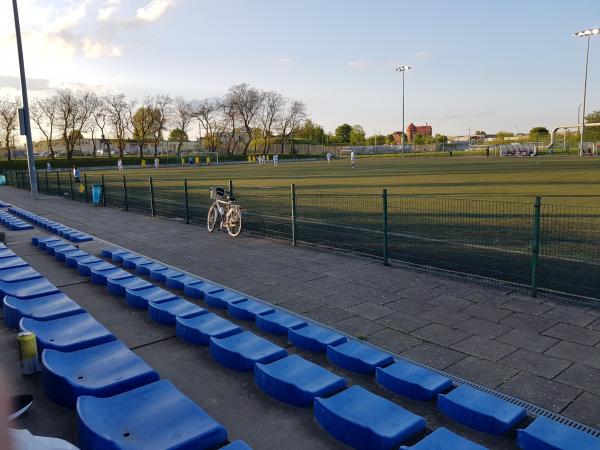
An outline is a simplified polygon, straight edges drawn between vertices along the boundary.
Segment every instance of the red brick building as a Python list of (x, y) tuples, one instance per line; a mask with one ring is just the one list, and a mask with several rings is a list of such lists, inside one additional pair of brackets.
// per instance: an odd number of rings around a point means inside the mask
[[(432, 137), (432, 127), (428, 124), (421, 126), (416, 126), (412, 123), (410, 123), (407, 128), (406, 131), (407, 142), (413, 142), (415, 137), (419, 135)], [(402, 133), (399, 131), (393, 133), (393, 136), (395, 144), (402, 144)]]

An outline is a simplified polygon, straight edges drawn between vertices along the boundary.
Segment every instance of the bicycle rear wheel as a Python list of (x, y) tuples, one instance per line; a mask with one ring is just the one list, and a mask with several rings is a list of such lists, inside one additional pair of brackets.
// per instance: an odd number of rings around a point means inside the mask
[(229, 235), (233, 237), (237, 237), (240, 233), (242, 229), (242, 219), (240, 210), (236, 208), (230, 209), (228, 213), (226, 218), (228, 226), (227, 229)]
[(209, 232), (213, 232), (217, 221), (218, 216), (218, 212), (217, 207), (213, 204), (210, 208), (208, 213), (207, 220), (207, 228)]

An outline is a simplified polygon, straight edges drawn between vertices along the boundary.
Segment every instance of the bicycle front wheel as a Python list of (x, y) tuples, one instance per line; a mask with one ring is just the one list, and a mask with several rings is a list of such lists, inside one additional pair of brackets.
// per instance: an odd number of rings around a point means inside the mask
[(207, 218), (207, 228), (209, 232), (213, 232), (218, 218), (218, 214), (219, 214), (216, 206), (212, 205), (209, 210)]
[(237, 237), (240, 233), (242, 229), (242, 220), (241, 213), (239, 209), (230, 209), (227, 215), (227, 223), (228, 225), (227, 230), (229, 235), (233, 237)]

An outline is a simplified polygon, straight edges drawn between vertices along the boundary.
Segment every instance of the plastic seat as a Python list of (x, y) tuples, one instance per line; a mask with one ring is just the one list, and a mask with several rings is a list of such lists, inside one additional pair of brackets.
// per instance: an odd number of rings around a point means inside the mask
[(336, 346), (328, 346), (327, 351), (327, 356), (329, 360), (338, 366), (357, 373), (369, 374), (374, 373), (377, 367), (383, 367), (391, 364), (395, 361), (392, 356), (369, 345), (361, 343), (355, 340), (350, 340)]
[(213, 337), (210, 339), (209, 350), (213, 358), (222, 365), (235, 370), (247, 372), (252, 370), (255, 363), (269, 363), (285, 357), (288, 354), (286, 350), (248, 331), (223, 338), (217, 338)]
[(21, 319), (19, 326), (22, 331), (28, 330), (36, 334), (38, 349), (40, 353), (44, 349), (52, 349), (67, 352), (74, 351), (116, 340), (114, 336), (88, 313), (82, 313), (74, 315), (47, 321), (41, 321), (28, 318)]
[(451, 388), (453, 384), (450, 379), (432, 371), (403, 360), (400, 360), (385, 368), (377, 367), (376, 372), (376, 380), (387, 389), (399, 395), (422, 401), (430, 400), (439, 394)]
[(181, 290), (183, 291), (186, 284), (192, 284), (202, 282), (200, 278), (190, 275), (182, 273), (181, 275), (176, 275), (172, 276), (166, 275), (165, 283), (167, 288), (172, 289)]
[(278, 335), (287, 335), (289, 328), (298, 328), (306, 325), (307, 323), (303, 320), (291, 314), (278, 310), (256, 315), (255, 320), (257, 327), (264, 331)]
[(268, 395), (282, 402), (298, 406), (305, 406), (312, 405), (315, 397), (328, 396), (347, 387), (345, 379), (340, 377), (325, 369), (294, 354), (267, 364), (256, 363), (254, 374), (254, 379), (259, 388)]
[(59, 292), (57, 288), (45, 278), (37, 278), (23, 281), (17, 281), (8, 283), (0, 282), (0, 292), (4, 295), (6, 295), (24, 299), (25, 298), (32, 298), (51, 294)]
[(486, 447), (476, 444), (458, 435), (443, 427), (437, 429), (426, 437), (413, 446), (400, 446), (400, 450), (480, 450), (487, 450)]
[(82, 307), (63, 293), (58, 293), (39, 297), (27, 299), (21, 299), (10, 296), (5, 297), (3, 303), (3, 310), (4, 320), (7, 326), (14, 329), (18, 329), (20, 320), (24, 317), (31, 318), (36, 320), (45, 321), (86, 312)]
[(518, 430), (517, 435), (517, 440), (519, 447), (524, 450), (600, 450), (600, 438), (596, 437), (584, 432), (548, 419), (542, 416), (538, 416), (527, 428)]
[(138, 277), (132, 275), (131, 277), (128, 277), (116, 279), (107, 278), (107, 289), (111, 294), (125, 297), (127, 290), (134, 291), (134, 290), (145, 289), (153, 286), (151, 283)]
[[(113, 247), (115, 248), (103, 249), (101, 251), (101, 255), (103, 258), (112, 259), (114, 255), (130, 253), (128, 251), (119, 247)], [(115, 262), (117, 261), (112, 261)]]
[(38, 271), (29, 266), (21, 266), (19, 267), (10, 268), (4, 269), (0, 269), (0, 282), (8, 283), (18, 281), (25, 281), (37, 278), (41, 278), (42, 276)]
[(0, 259), (4, 258), (13, 257), (17, 255), (11, 250), (7, 248), (3, 249), (0, 249)]
[(38, 248), (40, 248), (40, 250), (45, 250), (47, 244), (55, 242), (65, 242), (60, 239), (55, 237), (49, 237), (45, 238), (38, 238), (37, 243)]
[(153, 261), (149, 264), (141, 264), (137, 263), (135, 268), (136, 272), (142, 275), (147, 275), (149, 276), (152, 271), (158, 272), (159, 271), (168, 269), (168, 267), (162, 264)]
[(227, 337), (243, 332), (242, 328), (231, 322), (212, 313), (205, 314), (188, 318), (176, 317), (176, 332), (179, 337), (185, 341), (194, 344), (207, 346), (210, 342), (210, 337), (223, 338)]
[(204, 297), (204, 301), (209, 305), (217, 308), (224, 309), (228, 308), (229, 303), (236, 301), (246, 300), (246, 297), (236, 292), (221, 288), (215, 291), (216, 287), (214, 284), (215, 288), (211, 288), (214, 292), (205, 292)]
[(132, 277), (132, 275), (128, 272), (115, 266), (110, 267), (112, 268), (105, 268), (96, 266), (91, 269), (91, 280), (94, 284), (105, 285), (107, 284), (107, 279), (110, 278), (114, 280), (124, 278)]
[(176, 276), (183, 275), (183, 272), (172, 268), (166, 268), (168, 269), (150, 270), (150, 279), (163, 283), (165, 282), (167, 276)]
[(161, 302), (171, 300), (177, 298), (177, 296), (157, 286), (151, 285), (152, 286), (142, 289), (134, 289), (126, 288), (126, 302), (131, 306), (140, 309), (148, 309), (148, 302)]
[(77, 251), (79, 250), (76, 246), (70, 245), (61, 247), (54, 249), (54, 257), (59, 261), (65, 261), (66, 255), (70, 252)]
[(221, 450), (253, 450), (243, 441), (239, 440), (233, 442), (226, 446), (221, 448)]
[(152, 263), (152, 261), (137, 254), (133, 253), (132, 254), (121, 257), (122, 261), (123, 267), (129, 269), (135, 269), (138, 263), (141, 264), (148, 264)]
[(70, 241), (78, 243), (83, 242), (92, 241), (93, 239), (91, 236), (84, 233), (78, 232), (80, 233), (76, 233), (72, 234), (66, 236)]
[(204, 314), (208, 314), (206, 310), (188, 301), (178, 297), (176, 297), (172, 300), (161, 302), (148, 302), (148, 313), (150, 318), (154, 321), (161, 324), (174, 326), (177, 317), (188, 318)]
[(354, 448), (361, 449), (387, 449), (396, 448), (404, 440), (425, 428), (425, 420), (390, 401), (370, 392), (358, 385), (355, 385), (329, 398), (316, 398), (314, 405), (314, 415), (318, 423), (330, 434), (340, 441)]
[(490, 394), (477, 390), (466, 385), (462, 385), (447, 394), (439, 394), (438, 399), (438, 408), (445, 414), (458, 422), (476, 430), (496, 435), (502, 435), (506, 433), (527, 415), (524, 408), (512, 404)]
[(10, 223), (9, 224), (9, 229), (13, 230), (14, 231), (20, 231), (24, 230), (33, 229), (33, 226), (24, 222), (20, 221), (14, 221)]
[(77, 261), (77, 270), (80, 275), (85, 276), (91, 276), (91, 270), (95, 268), (98, 270), (104, 270), (113, 268), (117, 267), (99, 258), (95, 257), (92, 257), (88, 259), (83, 258)]
[(228, 309), (229, 314), (234, 317), (242, 320), (253, 321), (257, 315), (265, 313), (274, 312), (272, 307), (256, 301), (248, 299), (229, 302)]
[(55, 252), (54, 248), (70, 245), (69, 243), (63, 240), (58, 240), (58, 241), (47, 243), (45, 249), (48, 254), (52, 256), (54, 256)]
[(68, 267), (77, 269), (78, 260), (86, 258), (96, 258), (85, 251), (79, 250), (75, 251), (67, 252), (65, 254), (65, 263)]
[(189, 283), (184, 285), (184, 293), (188, 296), (197, 299), (205, 299), (206, 294), (213, 294), (218, 292), (223, 291), (223, 287), (204, 281), (193, 283)]
[(135, 253), (130, 251), (126, 251), (123, 253), (119, 252), (115, 252), (112, 256), (111, 258), (113, 263), (119, 264), (123, 264), (124, 262), (124, 258), (128, 257), (130, 258), (136, 256), (134, 257), (138, 257), (140, 256)]
[(77, 404), (77, 411), (79, 419), (79, 447), (88, 450), (132, 450), (147, 449), (174, 450), (215, 448), (227, 439), (227, 433), (224, 427), (212, 418), (190, 399), (173, 386), (169, 381), (161, 380), (109, 398), (99, 398), (88, 396), (79, 397)]
[(298, 328), (290, 328), (288, 331), (288, 340), (296, 346), (308, 350), (316, 352), (326, 352), (328, 345), (337, 345), (346, 342), (346, 337), (329, 329), (308, 323), (306, 326), (302, 326)]
[(67, 243), (63, 243), (65, 244), (54, 246), (47, 246), (47, 253), (52, 256), (56, 256), (56, 252), (59, 251), (67, 251), (77, 249), (77, 248), (73, 246), (74, 245)]
[(4, 269), (28, 266), (27, 262), (21, 258), (17, 256), (13, 256), (15, 257), (11, 257), (0, 259), (0, 270), (4, 270)]
[(148, 365), (120, 341), (113, 341), (107, 343), (68, 353), (52, 350), (44, 350), (42, 355), (43, 375), (43, 386), (45, 394), (55, 403), (70, 408), (75, 408), (78, 396), (91, 395), (95, 397), (110, 397), (159, 380), (159, 374)]

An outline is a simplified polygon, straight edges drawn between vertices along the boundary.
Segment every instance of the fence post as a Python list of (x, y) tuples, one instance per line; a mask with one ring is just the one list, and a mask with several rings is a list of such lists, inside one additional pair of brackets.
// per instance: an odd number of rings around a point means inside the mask
[(74, 200), (73, 191), (73, 185), (72, 174), (73, 173), (69, 172), (69, 176), (70, 192), (70, 196), (72, 200)]
[(382, 193), (383, 217), (383, 264), (387, 266), (389, 265), (388, 242), (388, 200), (387, 189), (384, 188)]
[(541, 197), (536, 195), (534, 206), (534, 217), (532, 239), (532, 248), (531, 271), (531, 287), (530, 294), (533, 298), (537, 296), (537, 286), (538, 264), (539, 259), (540, 237), (541, 200)]
[(46, 170), (45, 175), (46, 190), (46, 194), (50, 194), (49, 188), (48, 173)]
[(190, 223), (189, 209), (188, 194), (188, 187), (187, 178), (185, 178), (184, 181), (184, 186), (185, 206), (185, 210), (186, 224)]
[(60, 196), (61, 196), (61, 189), (60, 178), (60, 174), (57, 170), (56, 174), (57, 180), (57, 195)]
[(124, 174), (123, 176), (123, 181), (124, 199), (124, 205), (125, 211), (128, 211), (128, 193), (127, 189), (126, 178)]
[(152, 217), (155, 217), (155, 210), (154, 195), (153, 182), (152, 177), (149, 177), (150, 192), (151, 198), (151, 213)]
[[(39, 179), (39, 171), (36, 170), (36, 179), (38, 186), (40, 186)], [(21, 172), (23, 185), (22, 187), (24, 188), (23, 172)]]
[(295, 184), (291, 183), (291, 210), (292, 232), (292, 245), (295, 246), (297, 245), (296, 238), (297, 227), (296, 220), (296, 199)]
[(229, 179), (228, 185), (228, 189), (230, 193), (230, 196), (233, 197), (234, 197), (233, 190), (233, 183), (231, 179)]
[(105, 182), (104, 175), (102, 172), (101, 176), (102, 194), (102, 204), (105, 208), (106, 206), (106, 197)]
[(86, 202), (89, 203), (88, 188), (87, 178), (87, 174), (85, 172), (84, 175), (84, 184), (85, 192)]

